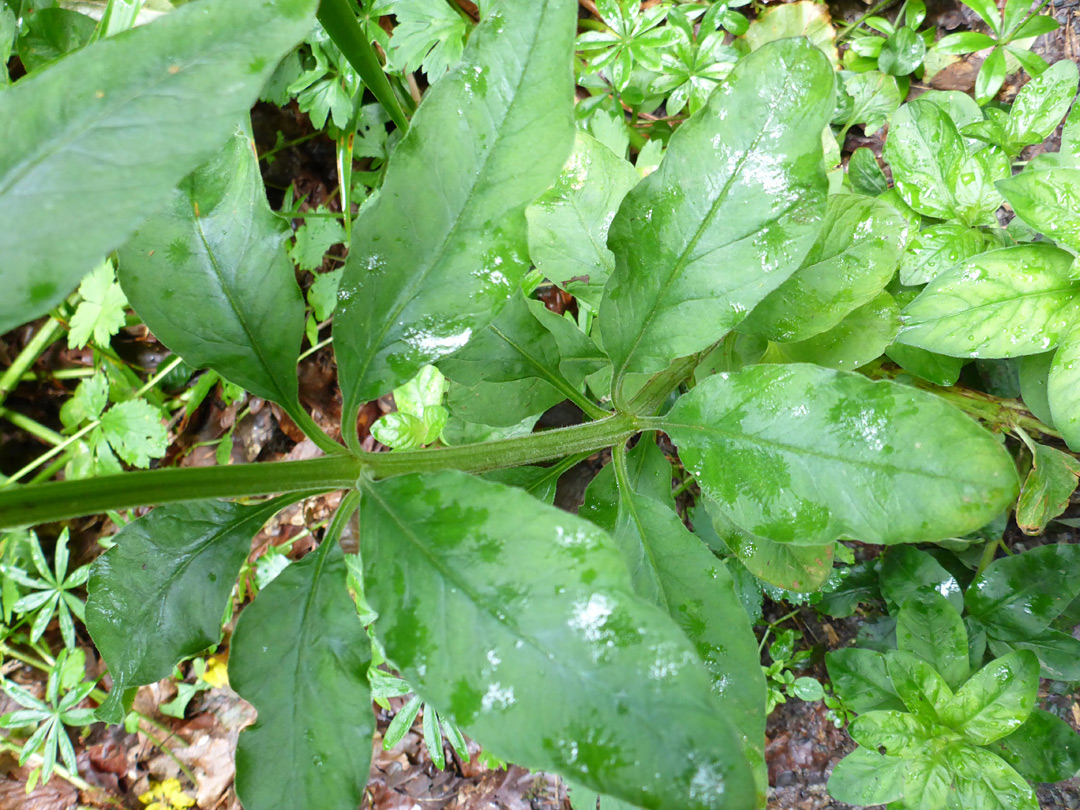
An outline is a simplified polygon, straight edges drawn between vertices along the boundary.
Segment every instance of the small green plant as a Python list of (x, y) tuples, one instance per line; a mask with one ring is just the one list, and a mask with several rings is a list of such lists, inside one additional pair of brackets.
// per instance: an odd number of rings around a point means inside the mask
[(776, 638), (768, 648), (771, 664), (762, 668), (767, 681), (768, 691), (766, 706), (766, 715), (771, 714), (776, 706), (785, 703), (788, 697), (796, 697), (803, 700), (820, 700), (823, 695), (820, 682), (810, 677), (796, 677), (794, 670), (802, 667), (812, 654), (809, 650), (794, 651), (794, 644), (802, 634), (789, 628), (778, 633)]
[(874, 70), (896, 77), (906, 77), (914, 73), (921, 75), (920, 69), (929, 47), (934, 44), (935, 28), (932, 26), (919, 33), (918, 28), (926, 18), (926, 4), (921, 0), (906, 0), (897, 14), (896, 23), (874, 14), (861, 20), (860, 24), (883, 36), (864, 34), (852, 37), (844, 57), (844, 65), (855, 72)]
[(860, 746), (836, 767), (827, 786), (832, 797), (857, 805), (894, 803), (908, 809), (956, 806), (978, 810), (1036, 810), (1039, 806), (1030, 782), (1050, 782), (1067, 778), (1080, 769), (1080, 736), (1057, 716), (1036, 708), (1040, 666), (1035, 653), (1025, 649), (1004, 654), (979, 668), (982, 654), (970, 639), (958, 609), (938, 592), (926, 590), (911, 595), (897, 613), (897, 649), (884, 654), (856, 648), (828, 653), (827, 664), (835, 691), (858, 715), (848, 729)]
[(14, 566), (6, 565), (2, 569), (6, 578), (29, 592), (13, 603), (12, 612), (30, 623), (30, 642), (38, 641), (53, 618), (57, 617), (65, 648), (75, 650), (75, 634), (73, 617), (85, 622), (85, 603), (73, 592), (83, 586), (88, 579), (90, 566), (85, 565), (68, 572), (69, 560), (68, 548), (69, 534), (65, 527), (57, 540), (54, 555), (54, 568), (50, 568), (41, 548), (37, 535), (31, 532), (29, 546), (31, 559), (38, 576), (34, 577)]

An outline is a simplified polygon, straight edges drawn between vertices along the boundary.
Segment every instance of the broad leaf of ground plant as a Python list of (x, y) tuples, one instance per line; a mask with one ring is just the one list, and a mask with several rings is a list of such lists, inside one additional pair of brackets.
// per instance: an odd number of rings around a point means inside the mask
[(367, 671), (371, 661), (370, 642), (347, 590), (345, 557), (333, 539), (333, 548), (312, 553), (280, 574), (241, 615), (232, 643), (229, 664), (230, 684), (258, 710), (258, 721), (240, 735), (236, 753), (236, 793), (247, 810), (276, 810), (280, 808), (319, 808), (323, 810), (353, 810), (362, 803), (370, 766), (374, 722)]
[(737, 737), (712, 694), (712, 682), (695, 648), (665, 613), (635, 595), (623, 559), (605, 532), (580, 518), (538, 503), (523, 492), (454, 472), (408, 476), (364, 485), (362, 549), (366, 597), (380, 616), (373, 626), (389, 657), (424, 699), (501, 755), (529, 767), (556, 771), (583, 785), (638, 805), (664, 810), (752, 808), (756, 802), (753, 779)]
[(113, 684), (108, 698), (97, 713), (104, 722), (120, 723), (124, 716), (127, 689), (168, 677), (178, 662), (219, 642), (222, 621), (237, 575), (250, 549), (251, 539), (269, 517), (294, 498), (288, 496), (253, 506), (214, 501), (200, 501), (161, 507), (127, 525), (115, 537), (116, 545), (95, 561), (90, 572), (85, 624), (109, 669)]
[(488, 324), (514, 290), (528, 263), (524, 207), (548, 187), (562, 166), (573, 144), (571, 52), (576, 18), (573, 0), (506, 0), (473, 31), (461, 63), (430, 89), (408, 132), (394, 151), (379, 197), (358, 216), (341, 285), (334, 330), (348, 438), (355, 440), (355, 430), (347, 430), (362, 403), (385, 393), (411, 378), (421, 367), (463, 346), (473, 333)]
[(827, 59), (804, 38), (770, 43), (743, 59), (698, 116), (685, 123), (673, 136), (662, 166), (628, 194), (612, 224), (608, 242), (616, 257), (616, 267), (606, 287), (600, 309), (604, 347), (616, 366), (612, 387), (619, 398), (626, 373), (662, 370), (675, 358), (703, 350), (744, 319), (748, 311), (796, 270), (818, 235), (827, 189), (820, 134), (833, 112), (834, 80)]
[(256, 396), (279, 403), (300, 422), (296, 365), (304, 328), (304, 303), (283, 244), (289, 227), (269, 210), (248, 127), (238, 125), (219, 155), (185, 179), (169, 196), (165, 210), (146, 221), (119, 254), (121, 283), (131, 303), (156, 337), (193, 367), (209, 367)]
[[(844, 536), (881, 544), (931, 541), (965, 534), (980, 528), (1008, 506), (1019, 489), (1012, 458), (993, 436), (964, 414), (936, 397), (911, 388), (809, 365), (795, 364), (787, 366), (761, 365), (708, 378), (679, 400), (666, 419), (666, 430), (678, 446), (687, 469), (693, 472), (704, 493), (715, 501), (735, 524), (751, 533), (782, 542), (816, 545)], [(928, 424), (934, 425), (933, 437), (925, 431)]]
[(0, 333), (9, 330), (61, 302), (106, 252), (116, 249), (139, 223), (165, 202), (171, 189), (189, 172), (211, 156), (255, 100), (278, 60), (309, 31), (316, 4), (313, 0), (203, 0), (183, 6), (151, 24), (101, 41), (17, 82), (0, 96), (0, 219), (6, 224), (0, 233), (0, 282), (5, 292), (0, 304)]

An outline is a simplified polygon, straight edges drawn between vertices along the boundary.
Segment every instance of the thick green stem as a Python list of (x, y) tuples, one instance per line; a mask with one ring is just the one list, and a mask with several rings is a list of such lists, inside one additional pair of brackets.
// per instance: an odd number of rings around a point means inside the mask
[(31, 525), (138, 506), (211, 498), (246, 497), (271, 494), (326, 491), (353, 488), (361, 475), (377, 478), (450, 469), (477, 472), (536, 463), (584, 452), (593, 452), (626, 440), (638, 431), (662, 426), (662, 420), (652, 420), (626, 415), (616, 415), (603, 420), (502, 441), (439, 449), (351, 456), (330, 456), (306, 461), (250, 464), (204, 468), (176, 468), (133, 472), (85, 480), (57, 482), (0, 491), (0, 527)]

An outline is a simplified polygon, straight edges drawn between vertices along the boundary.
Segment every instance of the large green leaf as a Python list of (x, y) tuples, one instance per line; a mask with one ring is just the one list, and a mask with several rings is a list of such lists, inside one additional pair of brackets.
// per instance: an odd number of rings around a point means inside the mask
[(166, 202), (170, 190), (187, 174), (211, 157), (252, 104), (280, 58), (309, 31), (316, 6), (315, 0), (203, 0), (188, 4), (148, 25), (97, 42), (20, 81), (0, 94), (0, 219), (5, 223), (0, 236), (0, 283), (6, 291), (0, 304), (0, 333), (38, 316), (65, 298), (102, 255), (119, 247), (136, 226)]
[(120, 281), (130, 302), (158, 339), (194, 367), (209, 367), (257, 396), (281, 404), (299, 424), (305, 422), (299, 402), (296, 365), (304, 330), (304, 303), (283, 243), (290, 228), (270, 211), (248, 129), (238, 126), (220, 154), (184, 180), (169, 196), (165, 210), (143, 223), (119, 254)]
[[(882, 544), (936, 540), (973, 532), (1005, 509), (1015, 496), (1019, 485), (1011, 457), (993, 437), (960, 411), (929, 394), (890, 382), (872, 382), (860, 375), (798, 364), (787, 366), (753, 366), (742, 371), (708, 378), (679, 400), (665, 420), (666, 430), (680, 449), (681, 458), (706, 494), (743, 530), (778, 541), (817, 546), (842, 536)], [(925, 431), (928, 424), (935, 425), (932, 436)]]
[(905, 323), (897, 342), (956, 357), (1008, 358), (1044, 352), (1057, 345), (1080, 316), (1080, 284), (1068, 278), (1073, 259), (1069, 253), (1045, 244), (1029, 244), (994, 250), (974, 257), (931, 281), (924, 290), (903, 312)]
[(1054, 782), (1070, 778), (1080, 770), (1080, 735), (1064, 720), (1042, 709), (1035, 709), (1024, 724), (1007, 736), (995, 741), (990, 748), (1026, 778), (1036, 782)]
[(576, 16), (573, 0), (504, 0), (473, 31), (461, 63), (429, 90), (408, 131), (393, 153), (379, 196), (357, 216), (339, 295), (340, 301), (335, 320), (335, 351), (341, 374), (345, 424), (351, 424), (361, 404), (385, 393), (414, 376), (420, 368), (464, 345), (475, 331), (487, 325), (509, 297), (528, 266), (524, 208), (550, 185), (565, 161), (573, 143), (571, 54)]
[(880, 559), (880, 590), (891, 608), (901, 608), (910, 597), (921, 590), (932, 590), (946, 597), (958, 614), (963, 610), (963, 595), (957, 580), (932, 555), (908, 545), (892, 547)]
[(924, 754), (903, 761), (903, 781), (904, 789), (903, 804), (904, 810), (941, 810), (948, 807), (948, 799), (951, 794), (952, 776), (940, 755)]
[(877, 710), (859, 715), (849, 726), (849, 732), (854, 740), (862, 746), (876, 749), (884, 747), (888, 756), (899, 756), (909, 753), (934, 736), (934, 726), (910, 712)]
[(231, 687), (258, 710), (258, 721), (240, 735), (236, 753), (236, 792), (246, 810), (274, 810), (278, 808), (353, 810), (362, 803), (369, 772), (374, 724), (367, 673), (371, 661), (370, 642), (346, 587), (345, 557), (333, 539), (334, 547), (310, 554), (275, 578), (241, 614), (231, 646), (229, 669)]
[(1018, 93), (1005, 124), (1009, 140), (1017, 153), (1023, 146), (1041, 143), (1055, 130), (1067, 113), (1076, 94), (1079, 78), (1076, 63), (1069, 59), (1061, 59), (1026, 83)]
[(641, 180), (631, 164), (588, 134), (579, 131), (574, 150), (555, 184), (527, 209), (529, 253), (532, 260), (545, 277), (594, 308), (598, 306), (606, 283), (615, 265), (614, 255), (607, 247), (608, 232), (613, 218), (626, 194)]
[(606, 533), (584, 520), (539, 503), (525, 493), (456, 472), (410, 475), (367, 485), (361, 509), (365, 526), (361, 541), (366, 597), (379, 615), (374, 628), (388, 655), (421, 696), (485, 744), (523, 766), (558, 771), (584, 786), (649, 808), (751, 808), (754, 804), (754, 782), (737, 737), (712, 694), (712, 682), (695, 648), (666, 614), (635, 595), (623, 559)]
[(894, 275), (906, 240), (908, 223), (892, 206), (874, 198), (852, 194), (829, 197), (821, 233), (798, 270), (758, 304), (738, 328), (742, 331), (785, 342), (798, 342), (827, 331), (841, 323), (848, 314), (874, 299)]
[(990, 634), (1006, 640), (1028, 640), (1042, 633), (1080, 592), (1080, 544), (1050, 544), (1031, 549), (1023, 553), (994, 561), (972, 582), (964, 596), (968, 613), (984, 624)]
[(297, 497), (287, 496), (251, 506), (215, 501), (199, 501), (161, 507), (123, 527), (115, 537), (116, 545), (95, 561), (89, 575), (86, 625), (113, 678), (110, 696), (97, 712), (102, 720), (116, 724), (123, 720), (125, 691), (132, 687), (154, 682), (169, 675), (178, 662), (219, 642), (223, 617), (237, 576), (249, 552), (251, 539), (269, 518)]
[(1055, 168), (1041, 171), (1026, 171), (997, 183), (997, 187), (1019, 217), (1036, 231), (1043, 234), (1075, 252), (1080, 252), (1080, 217), (1077, 213), (1080, 209), (1080, 169), (1068, 168)]
[(875, 710), (902, 710), (905, 706), (898, 695), (888, 674), (885, 656), (877, 651), (852, 647), (832, 651), (826, 654), (826, 665), (830, 680), (838, 696), (853, 710), (860, 713)]
[(1013, 732), (1025, 722), (1034, 708), (1039, 684), (1039, 663), (1035, 654), (1027, 650), (1021, 650), (993, 660), (967, 680), (941, 712), (942, 720), (977, 745), (986, 745)]
[(940, 722), (940, 715), (953, 697), (953, 691), (932, 665), (915, 654), (901, 650), (891, 650), (885, 655), (890, 679), (901, 699), (909, 711), (931, 722)]
[(985, 749), (967, 745), (959, 744), (946, 747), (944, 756), (955, 786), (956, 806), (981, 810), (1039, 810), (1040, 805), (1034, 791), (1024, 778), (999, 757)]
[(901, 259), (899, 270), (901, 283), (905, 285), (919, 285), (930, 281), (964, 261), (986, 250), (989, 241), (981, 231), (955, 223), (941, 223), (928, 227), (913, 237)]
[(886, 804), (900, 799), (903, 794), (902, 759), (884, 756), (875, 750), (859, 747), (849, 754), (837, 764), (829, 778), (827, 785), (829, 794), (839, 801), (857, 805)]
[(1048, 629), (1036, 636), (1026, 639), (1012, 639), (1007, 644), (992, 638), (988, 641), (994, 652), (1000, 654), (1011, 649), (1024, 649), (1032, 651), (1038, 656), (1041, 666), (1041, 677), (1064, 681), (1080, 681), (1080, 641), (1068, 633), (1053, 629)]
[(1000, 205), (1001, 198), (989, 183), (1001, 168), (989, 165), (979, 153), (970, 156), (957, 126), (943, 108), (929, 101), (919, 99), (904, 105), (893, 115), (883, 154), (893, 171), (896, 191), (911, 208), (926, 216), (947, 220), (956, 218), (965, 225), (996, 224), (992, 214)]
[(929, 663), (951, 688), (955, 689), (966, 680), (969, 674), (968, 637), (959, 609), (936, 590), (918, 591), (907, 598), (898, 614), (896, 631), (898, 650), (911, 653)]
[(1054, 355), (1047, 378), (1047, 399), (1055, 427), (1059, 430), (1071, 450), (1080, 451), (1080, 320), (1073, 320), (1074, 327), (1066, 336), (1062, 344)]
[(816, 239), (827, 190), (820, 134), (833, 110), (833, 72), (822, 54), (803, 38), (771, 42), (743, 59), (710, 97), (708, 105), (674, 134), (661, 167), (627, 195), (611, 227), (608, 244), (616, 255), (616, 268), (609, 281), (601, 305), (604, 347), (616, 366), (613, 389), (620, 393), (626, 373), (660, 371), (675, 358), (703, 350), (739, 323), (758, 302), (794, 272)]

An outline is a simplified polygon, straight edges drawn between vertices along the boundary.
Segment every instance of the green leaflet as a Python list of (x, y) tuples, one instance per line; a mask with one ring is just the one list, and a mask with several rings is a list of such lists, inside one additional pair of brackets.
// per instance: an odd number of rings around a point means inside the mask
[(941, 712), (942, 721), (959, 731), (971, 742), (977, 745), (985, 745), (1009, 734), (1021, 726), (1034, 708), (1039, 682), (1039, 663), (1035, 654), (1025, 649), (995, 659), (967, 680)]
[(817, 235), (827, 187), (822, 159), (821, 132), (833, 110), (832, 70), (819, 51), (802, 38), (769, 43), (743, 59), (710, 98), (708, 105), (674, 134), (661, 167), (628, 194), (612, 224), (608, 242), (616, 257), (616, 268), (608, 282), (600, 308), (604, 348), (615, 364), (613, 386), (616, 402), (623, 403), (626, 374), (664, 370), (673, 359), (706, 349), (742, 320), (745, 314), (798, 267)]
[(875, 298), (893, 277), (907, 238), (907, 224), (902, 216), (886, 203), (863, 195), (834, 195), (829, 198), (820, 235), (798, 270), (762, 300), (738, 327), (741, 331), (784, 342), (798, 342), (827, 331), (840, 324), (847, 315)]
[(762, 580), (778, 587), (797, 592), (812, 592), (821, 588), (831, 573), (835, 543), (831, 542), (820, 545), (798, 545), (778, 542), (743, 531), (731, 521), (717, 504), (706, 497), (704, 505), (716, 534), (749, 571)]
[(965, 593), (965, 602), (969, 614), (984, 624), (990, 634), (1006, 640), (1026, 640), (1034, 638), (1047, 629), (1051, 623), (1080, 592), (1080, 545), (1053, 544), (1036, 547), (1020, 554), (994, 561), (973, 581)]
[(871, 748), (885, 747), (888, 756), (899, 756), (912, 753), (925, 741), (934, 735), (933, 726), (910, 712), (877, 710), (859, 715), (849, 726), (849, 732), (854, 740), (861, 745)]
[(998, 182), (997, 187), (1005, 199), (1014, 209), (1018, 217), (1036, 231), (1052, 239), (1075, 253), (1080, 252), (1080, 216), (1076, 215), (1080, 207), (1080, 169), (1070, 168), (1053, 168), (1040, 171), (1026, 171)]
[(1080, 316), (1080, 284), (1068, 278), (1073, 257), (1065, 251), (1043, 244), (1029, 244), (994, 250), (976, 256), (933, 280), (903, 312), (905, 325), (896, 342), (956, 357), (1006, 358), (1041, 353), (1057, 345)]
[(1080, 327), (1075, 326), (1079, 321), (1074, 317), (1072, 330), (1066, 334), (1063, 343), (1055, 354), (1048, 373), (1046, 390), (1048, 403), (1055, 427), (1060, 431), (1071, 450), (1080, 450)]
[(992, 750), (1026, 778), (1036, 782), (1054, 782), (1072, 777), (1080, 768), (1080, 736), (1064, 720), (1042, 709), (1035, 709), (1024, 724), (1007, 736), (998, 740), (991, 746)]
[[(345, 406), (343, 424), (354, 424), (359, 406), (411, 378), (423, 366), (459, 348), (503, 306), (528, 266), (524, 207), (547, 188), (563, 164), (573, 141), (571, 56), (576, 6), (571, 0), (504, 0), (472, 33), (461, 63), (433, 86), (393, 154), (379, 196), (357, 216), (339, 295), (341, 300), (335, 319), (335, 348)], [(355, 429), (346, 430), (352, 449), (358, 449)]]
[(872, 150), (866, 147), (860, 147), (853, 152), (849, 160), (848, 169), (848, 177), (853, 191), (875, 197), (885, 192), (888, 188), (888, 182)]
[[(982, 224), (995, 225), (994, 213), (1002, 201), (991, 184), (1003, 170), (999, 160), (987, 150), (971, 155), (956, 125), (946, 112), (936, 104), (919, 99), (904, 105), (893, 116), (883, 155), (893, 170), (895, 189), (909, 206), (923, 215), (940, 219), (956, 219), (969, 226)], [(1008, 161), (1003, 166), (1007, 177)]]
[(188, 173), (211, 156), (255, 99), (279, 59), (309, 31), (316, 5), (312, 0), (205, 0), (182, 7), (149, 25), (102, 40), (12, 85), (0, 97), (0, 217), (6, 223), (0, 238), (0, 281), (6, 293), (0, 304), (0, 333), (42, 314), (63, 299), (104, 254), (119, 247), (135, 227), (166, 201), (169, 191)]
[(858, 648), (844, 648), (826, 653), (826, 662), (829, 678), (838, 696), (853, 710), (860, 713), (875, 710), (902, 710), (905, 706), (898, 695), (889, 676), (885, 657), (882, 653)]
[(984, 749), (965, 745), (954, 745), (945, 749), (945, 759), (955, 787), (957, 804), (961, 807), (982, 810), (1039, 810), (1040, 805), (1033, 789), (1022, 777), (999, 757)]
[(167, 677), (178, 662), (219, 642), (222, 622), (236, 578), (250, 550), (251, 539), (271, 516), (298, 497), (286, 496), (252, 506), (216, 501), (197, 501), (158, 508), (122, 528), (115, 537), (116, 545), (96, 560), (91, 568), (86, 609), (86, 626), (108, 667), (114, 683), (108, 698), (97, 713), (104, 722), (120, 723), (125, 715), (126, 690)]
[(900, 310), (891, 294), (881, 291), (869, 302), (853, 310), (838, 324), (826, 331), (795, 343), (773, 343), (763, 362), (794, 362), (811, 363), (840, 370), (854, 370), (878, 358), (892, 343), (901, 328)]
[(930, 722), (936, 723), (940, 722), (940, 716), (953, 697), (953, 692), (945, 681), (932, 665), (913, 653), (900, 650), (891, 650), (886, 655), (887, 668), (891, 682), (904, 704), (910, 712)]
[(554, 185), (527, 208), (529, 256), (543, 275), (580, 300), (595, 308), (599, 306), (604, 287), (615, 265), (614, 255), (607, 247), (608, 232), (613, 218), (626, 194), (639, 182), (640, 178), (633, 166), (590, 135), (578, 131), (574, 150)]
[(1022, 397), (1025, 405), (1035, 417), (1050, 427), (1054, 427), (1048, 396), (1048, 376), (1056, 352), (1052, 351), (1040, 354), (1023, 356), (1020, 360), (1018, 373)]
[(526, 767), (554, 770), (591, 789), (650, 808), (753, 808), (754, 784), (738, 740), (712, 695), (711, 681), (694, 648), (668, 616), (634, 594), (623, 560), (606, 533), (578, 517), (545, 506), (523, 492), (454, 472), (397, 477), (365, 486), (362, 512), (366, 526), (361, 539), (366, 598), (380, 615), (373, 626), (389, 657), (423, 698), (484, 743)]
[(913, 237), (900, 261), (900, 280), (902, 284), (912, 286), (924, 284), (943, 274), (960, 263), (986, 250), (990, 242), (982, 232), (956, 223), (941, 223), (924, 229)]
[(903, 760), (882, 755), (875, 750), (858, 747), (838, 763), (829, 778), (827, 788), (830, 795), (840, 801), (857, 805), (886, 804), (900, 799), (903, 794)]
[(362, 802), (369, 772), (374, 724), (367, 673), (371, 660), (369, 639), (346, 588), (346, 559), (334, 540), (325, 540), (335, 546), (326, 553), (322, 549), (287, 567), (241, 614), (232, 643), (229, 664), (230, 685), (258, 710), (258, 721), (240, 734), (236, 754), (236, 792), (247, 810), (273, 810), (277, 808), (318, 808), (322, 810), (354, 810)]
[(959, 609), (935, 590), (922, 590), (911, 595), (903, 604), (898, 614), (896, 631), (898, 650), (916, 655), (924, 661), (928, 662), (952, 689), (959, 687), (969, 676), (968, 637)]
[(1062, 59), (1026, 83), (1018, 93), (1005, 124), (1011, 154), (1017, 154), (1024, 146), (1040, 143), (1046, 139), (1062, 121), (1068, 111), (1077, 91), (1079, 77), (1076, 64), (1068, 59)]
[(945, 597), (958, 615), (963, 609), (963, 593), (955, 578), (928, 553), (907, 545), (889, 548), (880, 563), (880, 589), (890, 608), (901, 608), (910, 597), (923, 590), (932, 590)]
[(894, 342), (885, 351), (886, 356), (906, 371), (936, 384), (946, 386), (955, 385), (965, 363), (964, 359), (939, 354), (916, 347)]
[(218, 156), (185, 179), (169, 196), (165, 210), (145, 221), (119, 253), (120, 280), (129, 301), (157, 337), (194, 368), (208, 367), (257, 396), (279, 403), (301, 427), (312, 422), (299, 404), (296, 365), (304, 330), (304, 303), (283, 244), (290, 227), (270, 211), (248, 127), (239, 126)]
[(1080, 479), (1080, 462), (1073, 456), (1051, 447), (1036, 444), (1032, 467), (1022, 486), (1016, 509), (1016, 520), (1018, 525), (1027, 535), (1040, 535), (1050, 520), (1064, 512)]
[[(781, 542), (815, 545), (846, 536), (873, 543), (919, 542), (961, 536), (984, 525), (1008, 506), (1019, 487), (1011, 457), (995, 439), (961, 412), (928, 394), (889, 382), (872, 382), (859, 375), (796, 364), (787, 366), (757, 366), (708, 378), (679, 400), (663, 421), (687, 468), (694, 473), (703, 491), (720, 505), (730, 519), (746, 531)], [(935, 426), (933, 439), (924, 432), (927, 423)]]

